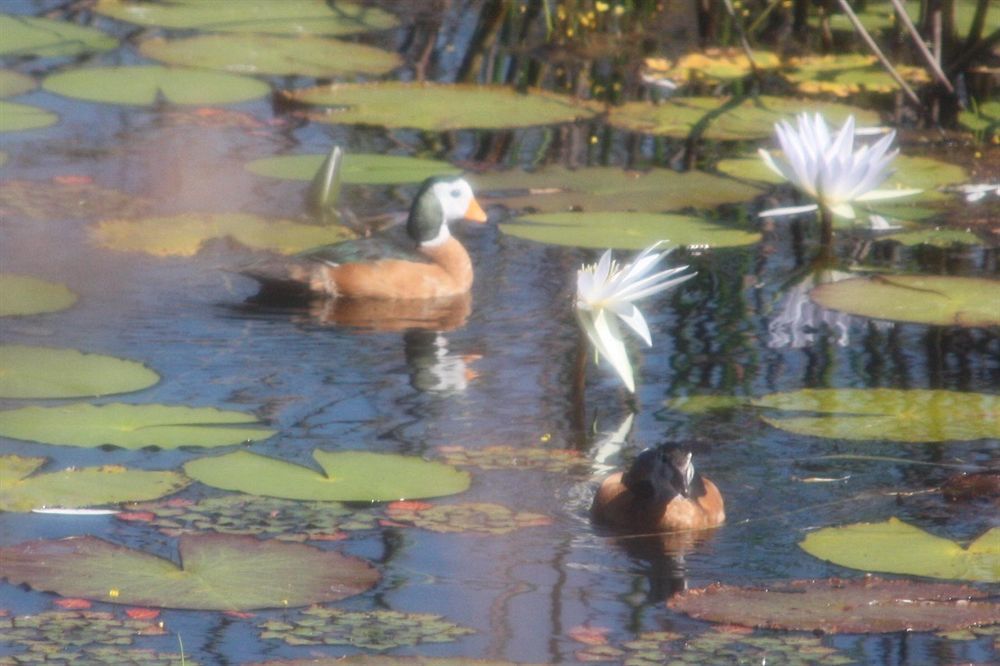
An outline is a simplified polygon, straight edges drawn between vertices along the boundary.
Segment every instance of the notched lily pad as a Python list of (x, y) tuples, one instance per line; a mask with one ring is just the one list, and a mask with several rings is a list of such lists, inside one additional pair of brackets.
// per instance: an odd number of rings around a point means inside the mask
[(50, 181), (17, 180), (5, 182), (0, 186), (0, 209), (8, 215), (17, 215), (35, 221), (78, 219), (88, 220), (112, 215), (119, 216), (140, 215), (149, 210), (151, 202), (147, 199), (97, 185), (86, 178), (80, 179), (69, 178)]
[(43, 82), (43, 88), (51, 92), (75, 99), (110, 104), (150, 106), (161, 100), (180, 105), (223, 104), (242, 102), (262, 97), (270, 93), (270, 88), (266, 83), (247, 77), (226, 73), (195, 69), (171, 68), (154, 65), (95, 67), (63, 71), (50, 75)]
[[(462, 170), (443, 161), (396, 155), (387, 155), (368, 153), (345, 153), (341, 166), (341, 182), (347, 184), (369, 184), (373, 185), (421, 182), (430, 176), (459, 174)], [(290, 180), (311, 181), (326, 159), (326, 154), (301, 154), (258, 159), (246, 165), (247, 170), (259, 175)]]
[(58, 117), (55, 113), (35, 106), (0, 100), (0, 133), (36, 129), (50, 126), (57, 122)]
[(108, 356), (84, 353), (73, 349), (58, 349), (17, 345), (0, 345), (0, 398), (44, 398), (48, 399), (97, 396), (136, 391), (151, 386), (159, 381), (159, 375), (140, 363)]
[(379, 573), (364, 560), (300, 544), (257, 539), (251, 536), (188, 534), (178, 539), (178, 565), (172, 561), (89, 536), (28, 542), (0, 549), (0, 574), (14, 584), (26, 584), (37, 590), (51, 591), (63, 596), (80, 597), (106, 602), (154, 607), (211, 610), (244, 610), (294, 607), (339, 600), (365, 591), (378, 581)]
[(67, 308), (76, 302), (77, 296), (64, 285), (27, 276), (5, 273), (0, 275), (0, 293), (4, 294), (0, 301), (0, 316), (12, 316), (29, 315), (59, 311)]
[(322, 471), (277, 459), (242, 451), (215, 457), (206, 457), (190, 461), (183, 466), (189, 477), (213, 487), (256, 495), (302, 500), (331, 501), (383, 501), (444, 496), (464, 492), (470, 485), (470, 474), (439, 462), (431, 462), (412, 456), (355, 451), (329, 452), (317, 449), (312, 454)]
[(1000, 528), (993, 528), (964, 548), (956, 542), (936, 536), (893, 517), (883, 523), (860, 523), (822, 529), (809, 533), (799, 545), (804, 550), (815, 557), (852, 569), (967, 581), (1000, 582)]
[(542, 514), (523, 512), (516, 512), (503, 505), (487, 503), (471, 503), (439, 505), (417, 502), (396, 502), (389, 505), (386, 510), (387, 515), (391, 520), (442, 533), (467, 532), (494, 534), (506, 534), (523, 528), (544, 526), (552, 524), (552, 519)]
[(116, 403), (101, 405), (76, 403), (57, 407), (28, 407), (0, 412), (0, 435), (16, 439), (68, 446), (91, 447), (110, 445), (131, 449), (150, 447), (173, 449), (184, 446), (218, 447), (261, 440), (273, 435), (274, 431), (259, 427), (257, 417), (247, 413), (206, 408), (150, 404), (135, 405)]
[(801, 580), (770, 586), (765, 589), (714, 584), (704, 588), (688, 590), (670, 599), (667, 606), (701, 620), (754, 627), (832, 633), (882, 633), (906, 631), (939, 631), (1000, 622), (1000, 605), (984, 599), (984, 591), (965, 586), (897, 580), (892, 581), (869, 577), (861, 580)]
[(589, 462), (580, 452), (569, 449), (552, 449), (537, 447), (517, 447), (506, 445), (497, 445), (478, 448), (471, 448), (460, 446), (437, 446), (437, 452), (445, 463), (457, 466), (473, 466), (485, 470), (517, 469), (534, 470), (556, 473), (566, 473), (589, 469)]
[(181, 490), (191, 482), (180, 473), (169, 471), (130, 470), (119, 466), (107, 466), (88, 468), (71, 468), (56, 472), (33, 474), (46, 462), (46, 458), (28, 458), (17, 456), (0, 456), (0, 511), (27, 511), (42, 507), (74, 508), (158, 498)]
[(453, 642), (476, 631), (447, 621), (438, 615), (423, 613), (406, 613), (388, 610), (361, 612), (348, 611), (319, 607), (313, 607), (288, 615), (279, 620), (270, 620), (260, 624), (262, 639), (281, 640), (290, 645), (347, 645), (364, 650), (385, 650), (427, 643)]
[(0, 55), (9, 56), (18, 56), (61, 57), (110, 50), (119, 45), (116, 39), (98, 30), (64, 21), (18, 15), (0, 14), (0, 35), (4, 35), (0, 46)]

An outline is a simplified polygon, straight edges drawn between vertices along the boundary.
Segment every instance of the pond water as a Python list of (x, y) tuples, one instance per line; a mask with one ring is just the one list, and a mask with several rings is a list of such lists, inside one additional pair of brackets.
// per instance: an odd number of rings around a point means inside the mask
[[(441, 458), (440, 446), (568, 449), (579, 453), (584, 464), (557, 471), (471, 468), (471, 488), (433, 503), (486, 502), (549, 517), (544, 523), (501, 534), (442, 533), (385, 522), (315, 546), (369, 559), (383, 576), (373, 589), (327, 607), (347, 610), (431, 613), (474, 631), (449, 642), (428, 642), (382, 651), (342, 645), (295, 645), (261, 635), (260, 624), (301, 618), (295, 610), (265, 610), (244, 614), (165, 609), (159, 617), (168, 634), (137, 638), (134, 646), (179, 656), (181, 641), (186, 663), (221, 664), (366, 653), (538, 663), (575, 663), (586, 658), (588, 627), (626, 660), (629, 641), (652, 630), (678, 632), (691, 644), (716, 630), (664, 605), (670, 593), (714, 583), (767, 585), (796, 578), (859, 577), (861, 573), (811, 557), (797, 545), (810, 529), (895, 517), (964, 544), (997, 524), (995, 504), (948, 502), (932, 490), (957, 471), (996, 466), (999, 439), (904, 443), (804, 436), (772, 427), (747, 406), (692, 414), (666, 403), (681, 397), (715, 395), (748, 398), (807, 388), (927, 388), (991, 394), (1000, 384), (1000, 337), (995, 329), (893, 324), (833, 313), (780, 325), (790, 287), (804, 278), (816, 247), (807, 221), (779, 221), (765, 228), (762, 242), (739, 249), (673, 253), (667, 261), (698, 271), (694, 280), (640, 304), (652, 331), (653, 347), (632, 346), (638, 390), (630, 397), (605, 363), (594, 365), (572, 311), (576, 269), (599, 252), (538, 244), (503, 234), (497, 226), (509, 213), (493, 203), (488, 226), (453, 225), (476, 265), (471, 310), (464, 323), (441, 332), (360, 329), (324, 319), (315, 309), (253, 305), (254, 283), (234, 272), (254, 254), (230, 241), (212, 242), (192, 257), (159, 257), (100, 248), (87, 230), (116, 211), (33, 219), (20, 208), (2, 211), (2, 270), (67, 284), (80, 300), (63, 312), (3, 319), (1, 343), (70, 348), (140, 361), (162, 375), (158, 384), (139, 392), (89, 401), (170, 404), (249, 411), (278, 433), (246, 447), (159, 449), (83, 448), (1, 439), (4, 454), (48, 457), (48, 470), (113, 464), (146, 469), (176, 469), (193, 458), (244, 449), (311, 467), (313, 450), (361, 450)], [(303, 219), (305, 183), (262, 178), (243, 169), (251, 159), (343, 147), (348, 151), (440, 158), (471, 171), (539, 164), (663, 164), (663, 151), (681, 146), (588, 123), (516, 130), (435, 133), (312, 123), (287, 115), (266, 100), (227, 105), (227, 120), (173, 105), (117, 106), (75, 101), (39, 89), (17, 99), (59, 113), (60, 123), (45, 129), (3, 135), (3, 180), (47, 182), (70, 177), (149, 199), (153, 213), (236, 212)], [(697, 467), (723, 490), (729, 522), (697, 544), (658, 538), (623, 539), (591, 524), (587, 510), (599, 477), (643, 448), (670, 439), (693, 442)], [(693, 654), (702, 663), (820, 662), (909, 664), (994, 662), (998, 657), (993, 636), (954, 640), (929, 633), (823, 636), (792, 634), (836, 651), (816, 658), (755, 646), (753, 639), (787, 633), (729, 634), (730, 646)], [(837, 255), (873, 270), (995, 278), (998, 252), (987, 245), (928, 248), (840, 237)], [(2, 545), (87, 534), (176, 560), (177, 541), (145, 524), (114, 518), (2, 513)], [(416, 186), (345, 186), (344, 201), (361, 218), (406, 210)], [(3, 610), (17, 616), (51, 610), (56, 595), (2, 583)], [(118, 65), (142, 61), (129, 44), (88, 62)], [(66, 60), (14, 61), (20, 71), (40, 77)], [(442, 36), (435, 74), (446, 80), (457, 64)], [(399, 28), (367, 41), (400, 49), (409, 32)], [(178, 496), (192, 501), (224, 494), (195, 483)], [(48, 4), (14, 1), (3, 5), (10, 12), (36, 14)], [(475, 27), (455, 11), (446, 20), (460, 37)], [(131, 33), (124, 25), (103, 18), (95, 24), (119, 37)], [(63, 401), (1, 400), (4, 409)], [(12, 643), (0, 650), (0, 664), (24, 648)], [(725, 214), (756, 226), (743, 208)], [(94, 605), (123, 618), (120, 605)], [(381, 515), (383, 504), (353, 508)], [(277, 87), (309, 82), (274, 78)]]

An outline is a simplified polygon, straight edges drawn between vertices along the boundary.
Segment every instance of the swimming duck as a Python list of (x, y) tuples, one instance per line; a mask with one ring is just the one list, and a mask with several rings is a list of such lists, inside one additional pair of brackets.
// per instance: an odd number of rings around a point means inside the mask
[(691, 451), (685, 446), (668, 442), (656, 447), (643, 450), (625, 473), (616, 473), (602, 480), (590, 510), (595, 520), (612, 526), (643, 531), (672, 530), (692, 530), (716, 527), (724, 522), (725, 516), (723, 499), (716, 485), (695, 470)]
[(411, 207), (406, 225), (407, 242), (399, 242), (389, 237), (374, 237), (352, 240), (307, 250), (275, 267), (273, 262), (246, 267), (241, 272), (268, 287), (296, 285), (307, 289), (314, 294), (340, 298), (377, 299), (415, 299), (448, 298), (467, 293), (473, 283), (473, 269), (469, 255), (459, 241), (452, 236), (448, 226), (450, 222), (463, 219), (481, 223), (486, 221), (487, 215), (477, 201), (468, 182), (460, 177), (431, 177), (422, 184)]

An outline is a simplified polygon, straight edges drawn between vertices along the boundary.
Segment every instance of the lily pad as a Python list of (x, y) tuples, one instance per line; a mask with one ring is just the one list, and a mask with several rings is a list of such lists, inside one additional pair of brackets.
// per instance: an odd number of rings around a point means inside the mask
[(958, 441), (1000, 437), (1000, 396), (995, 395), (938, 390), (911, 390), (877, 388), (873, 389), (807, 389), (786, 393), (775, 393), (753, 400), (754, 405), (783, 411), (780, 416), (762, 416), (764, 421), (783, 430), (803, 435), (860, 441), (867, 440), (884, 440), (906, 442)]
[(296, 35), (337, 35), (393, 28), (399, 23), (394, 16), (380, 9), (341, 2), (336, 3), (335, 10), (325, 3), (311, 0), (286, 0), (276, 3), (272, 0), (242, 0), (238, 3), (222, 2), (215, 0), (178, 0), (154, 5), (142, 0), (99, 0), (93, 10), (113, 18), (141, 25), (183, 29), (193, 28), (217, 32), (239, 32)]
[(1000, 101), (987, 101), (978, 105), (972, 110), (960, 112), (958, 118), (959, 123), (968, 130), (985, 135), (987, 137), (994, 137), (1000, 134)]
[(431, 531), (444, 533), (461, 532), (466, 533), (505, 534), (524, 528), (552, 525), (552, 518), (541, 514), (525, 512), (516, 512), (503, 505), (487, 503), (472, 503), (437, 505), (419, 502), (395, 502), (387, 507), (386, 513), (391, 520), (410, 524)]
[(703, 131), (702, 138), (713, 140), (748, 140), (765, 138), (773, 133), (774, 124), (783, 118), (788, 119), (801, 112), (822, 113), (829, 123), (840, 124), (850, 115), (854, 115), (859, 125), (876, 125), (879, 121), (878, 115), (870, 111), (835, 103), (825, 103), (769, 96), (761, 96), (741, 100), (723, 99), (712, 97), (693, 97), (674, 99), (658, 104), (647, 102), (629, 102), (610, 111), (609, 122), (619, 128), (638, 132), (682, 138), (688, 137), (696, 128)]
[(118, 46), (118, 41), (109, 35), (93, 28), (81, 26), (68, 22), (18, 15), (0, 14), (0, 32), (3, 36), (3, 40), (0, 44), (0, 55), (9, 56), (19, 56), (61, 57), (109, 50)]
[[(36, 86), (35, 80), (30, 77), (15, 71), (9, 70), (0, 70), (0, 97), (4, 98), (16, 96), (34, 89)], [(0, 16), (0, 24), (4, 17)]]
[(18, 439), (67, 446), (90, 447), (110, 445), (133, 449), (153, 446), (168, 449), (186, 446), (217, 447), (263, 440), (273, 435), (274, 431), (259, 427), (256, 417), (247, 413), (214, 409), (150, 404), (136, 405), (114, 403), (98, 406), (81, 402), (57, 407), (26, 407), (14, 410), (0, 411), (0, 435)]
[(329, 452), (317, 449), (312, 454), (322, 471), (245, 451), (188, 461), (183, 468), (188, 476), (210, 486), (250, 494), (301, 500), (336, 501), (382, 501), (443, 496), (464, 492), (470, 485), (469, 474), (439, 462), (429, 462), (416, 457), (360, 451)]
[(870, 277), (856, 278), (818, 286), (810, 292), (810, 298), (821, 306), (851, 314), (885, 320), (945, 326), (984, 327), (1000, 325), (1000, 310), (997, 306), (996, 295), (1000, 289), (1000, 282), (988, 279), (945, 276), (898, 275), (881, 275)]
[[(844, 54), (797, 58), (792, 59), (791, 64), (793, 69), (786, 74), (787, 78), (797, 86), (800, 92), (809, 94), (818, 93), (846, 97), (864, 93), (889, 93), (898, 90), (899, 86), (872, 55)], [(931, 79), (926, 70), (920, 67), (897, 65), (896, 69), (900, 76), (909, 83), (918, 85), (929, 83)]]
[(3, 273), (0, 276), (0, 293), (4, 294), (0, 301), (0, 316), (14, 316), (29, 315), (59, 311), (68, 308), (76, 302), (77, 296), (64, 285), (27, 276)]
[(53, 181), (16, 180), (4, 182), (0, 187), (0, 207), (7, 211), (8, 215), (15, 214), (31, 220), (42, 221), (76, 219), (88, 220), (110, 215), (123, 216), (144, 214), (150, 207), (150, 200), (96, 185), (87, 178), (67, 178)]
[(403, 63), (398, 54), (362, 44), (312, 36), (287, 37), (256, 34), (217, 34), (170, 40), (159, 38), (141, 42), (139, 50), (146, 57), (173, 65), (224, 70), (235, 73), (319, 77), (328, 77), (344, 74), (382, 75)]
[(23, 104), (0, 100), (0, 133), (7, 132), (21, 131), (46, 127), (55, 124), (59, 118), (56, 114), (38, 107)]
[(249, 214), (237, 213), (188, 214), (132, 220), (119, 219), (102, 221), (90, 229), (91, 237), (99, 244), (110, 249), (122, 251), (143, 252), (156, 256), (192, 256), (198, 253), (204, 243), (210, 239), (230, 238), (250, 248), (270, 250), (284, 254), (292, 254), (309, 248), (353, 238), (354, 233), (344, 227), (309, 225), (286, 220), (270, 220)]
[(687, 590), (667, 601), (668, 607), (702, 620), (753, 627), (833, 633), (876, 633), (947, 630), (1000, 622), (1000, 604), (978, 599), (987, 595), (976, 588), (950, 584), (922, 583), (903, 580), (883, 580), (871, 577), (859, 580), (802, 580), (769, 586), (763, 589), (715, 584), (704, 588)]
[(498, 225), (503, 232), (516, 237), (548, 244), (597, 249), (606, 248), (639, 250), (661, 240), (669, 240), (671, 244), (716, 248), (748, 245), (758, 242), (762, 236), (758, 232), (720, 225), (698, 217), (672, 214), (633, 212), (607, 212), (575, 213), (558, 213), (532, 214), (520, 218), (515, 222)]
[(294, 103), (330, 108), (327, 112), (309, 114), (314, 121), (336, 124), (358, 124), (439, 131), (462, 129), (499, 129), (563, 123), (593, 116), (594, 112), (587, 104), (568, 97), (540, 90), (520, 93), (508, 87), (398, 82), (339, 84), (302, 89), (286, 93), (286, 97)]
[(552, 449), (537, 447), (520, 447), (505, 445), (496, 445), (477, 448), (471, 448), (460, 446), (443, 446), (436, 448), (444, 463), (457, 466), (473, 466), (485, 470), (517, 469), (561, 473), (589, 469), (590, 462), (578, 451), (570, 449)]
[(728, 395), (690, 395), (665, 401), (664, 405), (669, 409), (689, 414), (703, 414), (719, 410), (730, 410), (747, 405), (747, 399), (738, 396)]
[(0, 511), (27, 511), (44, 506), (66, 508), (84, 507), (114, 503), (153, 499), (177, 492), (191, 482), (178, 472), (131, 470), (118, 466), (108, 466), (89, 468), (71, 468), (57, 472), (31, 475), (46, 462), (46, 458), (28, 458), (16, 456), (0, 456)]
[(967, 581), (1000, 582), (1000, 528), (991, 529), (964, 548), (956, 542), (936, 536), (893, 517), (882, 523), (860, 523), (822, 529), (809, 533), (799, 545), (810, 555), (852, 569)]
[(210, 610), (246, 610), (268, 608), (286, 608), (339, 600), (365, 591), (378, 581), (379, 573), (364, 560), (300, 544), (257, 539), (251, 536), (188, 534), (178, 539), (178, 565), (169, 560), (89, 536), (27, 542), (0, 549), (0, 574), (13, 584), (26, 584), (37, 590), (112, 603), (171, 608)]
[[(401, 156), (365, 153), (346, 153), (343, 157), (340, 174), (342, 183), (374, 185), (421, 182), (431, 176), (459, 174), (462, 170), (444, 161)], [(324, 162), (326, 154), (301, 154), (263, 158), (251, 162), (245, 167), (250, 171), (259, 175), (290, 180), (311, 181)]]
[(42, 85), (45, 90), (76, 99), (111, 104), (151, 106), (162, 99), (170, 103), (184, 105), (221, 104), (241, 102), (262, 97), (270, 93), (270, 87), (265, 83), (251, 78), (233, 74), (194, 69), (164, 67), (153, 65), (94, 67), (65, 71), (47, 76)]
[[(733, 48), (709, 48), (702, 51), (685, 54), (675, 61), (662, 58), (647, 58), (644, 62), (645, 73), (659, 77), (664, 77), (677, 81), (731, 81), (747, 77), (752, 71), (750, 62), (743, 49)], [(755, 50), (753, 54), (756, 67), (761, 70), (776, 69), (780, 64), (779, 56), (771, 52)]]
[(894, 241), (906, 246), (928, 245), (936, 247), (947, 248), (957, 245), (984, 245), (983, 241), (970, 231), (965, 230), (943, 228), (921, 229), (878, 236), (880, 241)]
[(271, 639), (281, 640), (290, 645), (346, 645), (365, 650), (385, 650), (422, 644), (452, 642), (476, 631), (447, 621), (438, 615), (423, 613), (406, 613), (388, 610), (358, 612), (318, 607), (313, 607), (285, 617), (280, 620), (269, 620), (259, 625), (262, 630), (260, 637), (265, 640)]
[(87, 354), (71, 349), (57, 349), (16, 345), (0, 345), (0, 398), (60, 398), (97, 396), (135, 391), (151, 386), (159, 381), (158, 374), (137, 362), (96, 354)]

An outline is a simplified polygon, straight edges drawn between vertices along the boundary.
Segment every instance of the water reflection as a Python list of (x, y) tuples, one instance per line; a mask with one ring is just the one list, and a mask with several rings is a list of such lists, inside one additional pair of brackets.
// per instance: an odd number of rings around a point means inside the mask
[(404, 332), (403, 338), (405, 355), (410, 374), (410, 382), (415, 389), (425, 392), (442, 392), (463, 391), (478, 374), (469, 366), (481, 357), (477, 355), (455, 355), (449, 351), (447, 338), (439, 332), (415, 329)]
[(831, 283), (854, 277), (852, 273), (824, 268), (809, 272), (801, 279), (786, 290), (776, 309), (776, 315), (771, 318), (768, 324), (768, 345), (771, 349), (788, 347), (799, 349), (812, 346), (818, 334), (822, 334), (824, 327), (833, 332), (837, 346), (846, 347), (849, 342), (850, 315), (821, 307), (809, 299), (809, 292), (818, 285)]

